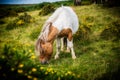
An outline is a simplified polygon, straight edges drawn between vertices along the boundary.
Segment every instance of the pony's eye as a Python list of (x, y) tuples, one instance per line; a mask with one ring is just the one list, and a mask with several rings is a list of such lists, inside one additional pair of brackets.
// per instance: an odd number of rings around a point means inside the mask
[(50, 55), (49, 55), (50, 57), (52, 56)]

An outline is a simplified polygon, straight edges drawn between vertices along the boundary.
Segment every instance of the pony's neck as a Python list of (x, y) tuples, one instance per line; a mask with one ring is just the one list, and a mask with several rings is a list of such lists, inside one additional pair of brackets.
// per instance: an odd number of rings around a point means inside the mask
[(58, 33), (58, 29), (53, 26), (50, 26), (50, 33), (49, 31), (47, 42), (50, 42), (52, 45)]

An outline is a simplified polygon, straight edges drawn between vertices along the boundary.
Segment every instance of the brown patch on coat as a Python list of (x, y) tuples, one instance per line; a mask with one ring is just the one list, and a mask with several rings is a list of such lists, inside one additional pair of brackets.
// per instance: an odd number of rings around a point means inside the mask
[(58, 37), (67, 37), (70, 42), (72, 39), (72, 30), (68, 28), (69, 29), (63, 29), (58, 35)]
[(50, 31), (48, 35), (48, 40), (46, 41), (53, 43), (58, 33), (58, 29), (53, 26), (50, 26)]
[(72, 39), (72, 30), (70, 28), (66, 29), (63, 29), (58, 35), (58, 31), (59, 32), (57, 28), (53, 26), (50, 26), (50, 31), (48, 36), (48, 40), (46, 41), (53, 43), (57, 35), (59, 36), (57, 37), (67, 37), (70, 42)]

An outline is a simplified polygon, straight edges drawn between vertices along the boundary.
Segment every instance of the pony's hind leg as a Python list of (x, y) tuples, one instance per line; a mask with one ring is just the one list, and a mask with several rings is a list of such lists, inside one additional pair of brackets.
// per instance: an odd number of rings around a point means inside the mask
[(61, 38), (61, 51), (64, 51), (64, 38)]
[(60, 39), (58, 37), (56, 40), (56, 52), (55, 59), (58, 59), (59, 58), (60, 50)]

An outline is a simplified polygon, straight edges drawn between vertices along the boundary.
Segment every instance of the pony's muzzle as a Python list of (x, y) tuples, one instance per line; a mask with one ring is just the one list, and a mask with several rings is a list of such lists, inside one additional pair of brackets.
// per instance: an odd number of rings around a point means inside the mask
[(41, 61), (40, 63), (44, 65), (49, 63), (47, 62), (49, 61)]

